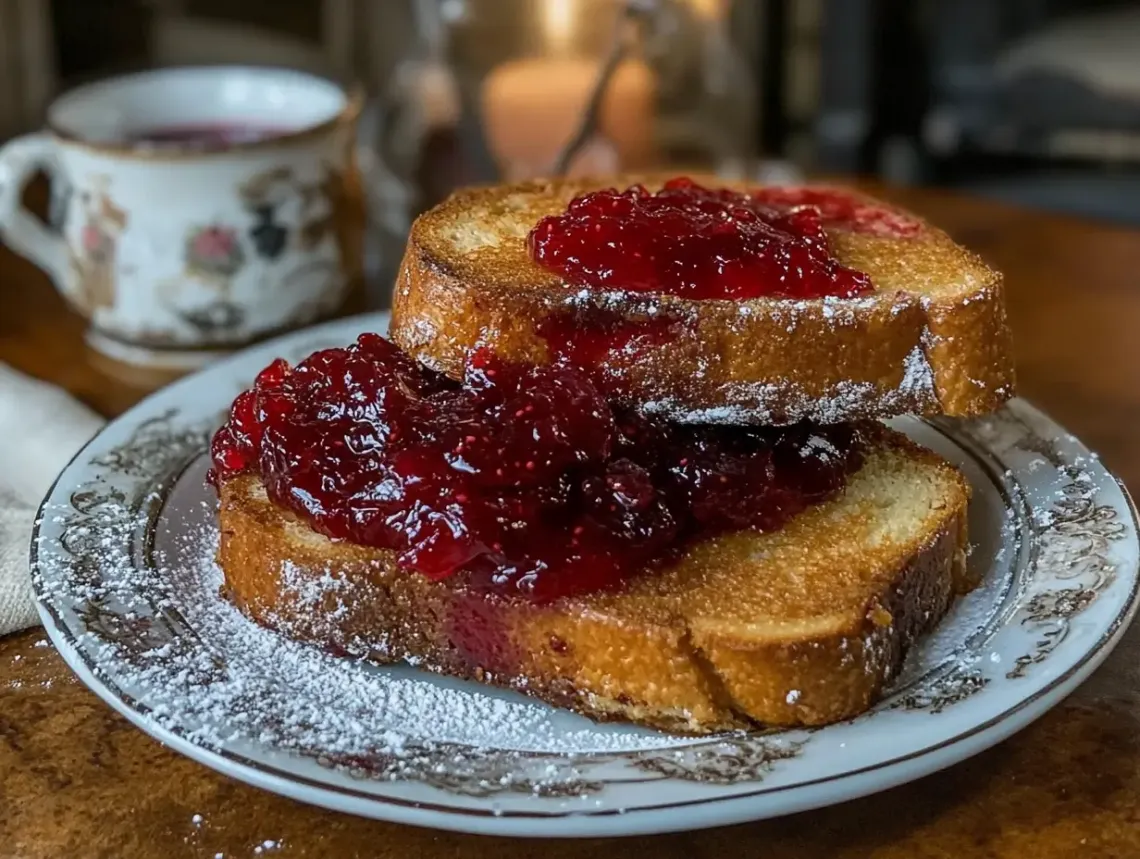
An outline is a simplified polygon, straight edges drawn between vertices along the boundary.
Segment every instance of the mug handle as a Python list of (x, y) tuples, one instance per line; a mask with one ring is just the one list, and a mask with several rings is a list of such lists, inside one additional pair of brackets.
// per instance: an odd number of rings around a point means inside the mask
[(48, 228), (23, 206), (21, 198), (24, 189), (35, 173), (42, 169), (51, 175), (58, 171), (55, 143), (47, 133), (39, 132), (15, 138), (0, 148), (0, 235), (11, 248), (45, 271), (59, 288), (66, 288), (68, 249), (63, 237)]

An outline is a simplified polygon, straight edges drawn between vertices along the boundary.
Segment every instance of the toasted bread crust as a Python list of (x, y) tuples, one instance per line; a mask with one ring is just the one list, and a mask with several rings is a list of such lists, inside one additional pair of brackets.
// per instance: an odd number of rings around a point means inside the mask
[[(622, 591), (587, 595), (542, 606), (473, 594), (447, 581), (436, 582), (398, 568), (394, 553), (326, 539), (268, 500), (257, 476), (235, 478), (221, 487), (219, 560), (230, 599), (254, 620), (290, 636), (382, 662), (407, 659), (432, 671), (510, 687), (597, 719), (620, 719), (685, 733), (706, 733), (755, 725), (819, 725), (851, 717), (870, 706), (897, 671), (911, 642), (936, 624), (965, 583), (964, 551), (968, 488), (960, 474), (936, 456), (887, 431), (884, 446), (854, 478), (846, 495), (806, 512), (776, 534), (739, 533), (698, 545), (672, 568), (634, 578)], [(888, 480), (896, 465), (903, 484), (930, 483), (906, 535), (893, 542), (880, 536), (893, 526), (887, 508), (895, 488), (869, 489), (864, 483)], [(748, 605), (770, 606), (770, 617), (760, 618)]]
[[(1006, 320), (1001, 276), (929, 224), (910, 239), (831, 230), (832, 250), (842, 263), (870, 274), (877, 292), (863, 298), (843, 300), (696, 301), (663, 296), (595, 292), (570, 286), (532, 261), (525, 247), (526, 232), (541, 216), (560, 211), (571, 197), (588, 189), (641, 181), (649, 187), (660, 186), (661, 177), (629, 177), (606, 181), (552, 181), (461, 191), (418, 219), (412, 229), (396, 287), (390, 336), (400, 347), (434, 369), (457, 377), (470, 350), (485, 345), (507, 360), (541, 364), (550, 358), (537, 326), (549, 315), (602, 307), (631, 320), (668, 318), (676, 323), (673, 339), (611, 365), (623, 402), (675, 419), (702, 422), (776, 424), (806, 419), (832, 422), (906, 414), (967, 416), (991, 411), (1014, 394), (1011, 340)], [(466, 247), (455, 237), (474, 218), (494, 240)]]

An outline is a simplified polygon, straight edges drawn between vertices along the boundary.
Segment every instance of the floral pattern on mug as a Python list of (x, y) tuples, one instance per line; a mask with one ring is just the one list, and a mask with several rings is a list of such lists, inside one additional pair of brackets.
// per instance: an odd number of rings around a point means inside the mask
[(83, 221), (78, 233), (76, 246), (67, 248), (77, 286), (76, 301), (82, 310), (89, 312), (114, 306), (118, 240), (129, 225), (126, 211), (111, 199), (109, 177), (97, 175), (88, 179), (88, 188), (79, 193)]
[(245, 261), (245, 255), (236, 229), (216, 224), (192, 229), (187, 237), (185, 249), (185, 261), (187, 272), (212, 277), (232, 277), (240, 270)]
[(95, 222), (89, 221), (82, 227), (80, 235), (83, 254), (93, 260), (104, 261), (108, 259), (113, 251), (114, 240)]

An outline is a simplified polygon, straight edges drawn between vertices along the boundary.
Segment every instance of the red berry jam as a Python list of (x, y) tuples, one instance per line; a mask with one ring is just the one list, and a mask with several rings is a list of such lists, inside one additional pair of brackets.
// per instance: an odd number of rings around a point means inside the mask
[(874, 290), (868, 275), (843, 266), (830, 252), (825, 226), (879, 233), (904, 223), (902, 217), (836, 190), (768, 188), (751, 193), (705, 188), (686, 178), (671, 179), (655, 194), (637, 184), (622, 192), (610, 188), (574, 197), (564, 213), (543, 218), (527, 237), (532, 258), (570, 283), (600, 289), (669, 294), (692, 299), (717, 299), (857, 297)]
[(381, 336), (365, 334), (352, 347), (319, 351), (292, 369), (280, 359), (262, 371), (252, 389), (239, 395), (212, 445), (215, 485), (245, 472), (259, 473), (272, 500), (306, 518), (316, 530), (333, 537), (398, 552), (401, 565), (436, 580), (459, 575), (468, 586), (541, 601), (613, 586), (632, 574), (671, 559), (689, 543), (729, 530), (775, 528), (807, 506), (835, 494), (862, 460), (858, 430), (850, 426), (755, 429), (669, 425), (614, 411), (583, 373), (562, 365), (534, 367), (503, 364), (482, 352), (474, 355), (460, 384), (421, 368)]
[(588, 307), (580, 310), (549, 314), (537, 322), (536, 331), (546, 342), (551, 362), (565, 364), (588, 372), (592, 380), (609, 398), (622, 393), (620, 380), (614, 371), (617, 367), (648, 359), (648, 353), (654, 348), (673, 341), (679, 336), (683, 323), (662, 314), (639, 319), (632, 319), (614, 311), (595, 307)]
[(912, 238), (922, 230), (922, 224), (916, 219), (896, 210), (888, 209), (869, 200), (840, 189), (821, 187), (789, 186), (769, 186), (752, 191), (749, 196), (759, 204), (785, 210), (801, 207), (811, 207), (818, 211), (825, 227), (897, 238)]

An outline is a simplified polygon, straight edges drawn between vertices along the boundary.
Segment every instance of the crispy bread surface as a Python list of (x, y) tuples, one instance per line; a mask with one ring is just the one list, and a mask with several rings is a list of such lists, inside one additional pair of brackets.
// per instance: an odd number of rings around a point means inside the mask
[(270, 501), (256, 475), (228, 480), (221, 489), (219, 558), (229, 597), (252, 619), (289, 636), (381, 662), (407, 660), (433, 671), (510, 687), (597, 719), (620, 719), (674, 731), (697, 734), (753, 726), (821, 725), (865, 711), (899, 669), (909, 645), (941, 619), (956, 593), (968, 588), (965, 568), (967, 485), (961, 473), (935, 455), (886, 430), (840, 497), (808, 510), (774, 533), (739, 532), (693, 546), (674, 566), (634, 577), (619, 591), (567, 598), (544, 606), (482, 595), (397, 568), (395, 553), (330, 540)]
[[(531, 260), (525, 238), (540, 217), (561, 212), (574, 195), (601, 187), (624, 187), (636, 181), (659, 188), (665, 176), (622, 176), (599, 180), (545, 181), (461, 191), (414, 222), (398, 278), (390, 335), (400, 347), (433, 368), (458, 378), (468, 352), (483, 345), (510, 361), (540, 363), (550, 359), (547, 344), (537, 330), (550, 315), (570, 313), (579, 318), (600, 308), (630, 322), (668, 319), (671, 325), (668, 341), (614, 356), (608, 365), (623, 403), (677, 420), (696, 422), (779, 424), (807, 418), (827, 423), (904, 414), (969, 416), (991, 411), (1014, 394), (1014, 375), (1001, 276), (938, 229), (924, 223), (916, 237), (900, 238), (830, 229), (833, 254), (844, 264), (869, 274), (877, 290), (857, 299), (688, 300), (665, 295), (601, 292), (572, 287)], [(725, 185), (721, 179), (698, 177), (705, 185)]]

